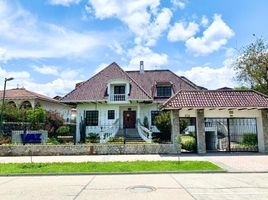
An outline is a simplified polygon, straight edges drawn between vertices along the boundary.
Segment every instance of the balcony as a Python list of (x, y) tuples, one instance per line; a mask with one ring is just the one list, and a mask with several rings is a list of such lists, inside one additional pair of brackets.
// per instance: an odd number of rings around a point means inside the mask
[(125, 94), (111, 94), (110, 97), (110, 101), (113, 102), (124, 102), (128, 100), (127, 97), (127, 95)]

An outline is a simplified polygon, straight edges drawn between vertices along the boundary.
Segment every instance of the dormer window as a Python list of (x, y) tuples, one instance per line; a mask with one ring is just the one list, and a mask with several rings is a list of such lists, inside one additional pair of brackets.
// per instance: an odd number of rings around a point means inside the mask
[(114, 86), (114, 94), (125, 94), (125, 86)]
[(128, 95), (130, 91), (130, 85), (129, 81), (121, 79), (114, 79), (116, 80), (111, 80), (108, 82), (107, 89), (107, 93), (109, 101), (109, 103), (127, 103), (128, 101)]
[(157, 86), (156, 91), (157, 92), (156, 96), (159, 97), (171, 97), (172, 93), (172, 90), (171, 85), (167, 86), (159, 85), (161, 86)]

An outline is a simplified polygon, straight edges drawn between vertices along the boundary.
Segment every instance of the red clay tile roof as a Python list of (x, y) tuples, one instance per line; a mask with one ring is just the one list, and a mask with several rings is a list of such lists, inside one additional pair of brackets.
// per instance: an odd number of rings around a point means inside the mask
[(115, 63), (113, 63), (98, 73), (88, 80), (77, 85), (77, 87), (63, 98), (61, 101), (64, 102), (86, 101), (107, 100), (107, 85), (110, 80), (117, 79), (122, 79), (127, 80), (130, 82), (131, 86), (131, 91), (129, 97), (130, 100), (150, 100), (151, 96), (140, 86), (122, 69)]
[(264, 95), (253, 90), (206, 90), (200, 91), (180, 91), (163, 104), (166, 109), (194, 108), (216, 108), (214, 107), (221, 108), (250, 108), (248, 107), (268, 108), (268, 97)]
[[(16, 88), (14, 89), (10, 89), (6, 90), (5, 97), (5, 99), (9, 100), (22, 99), (40, 99), (53, 102), (59, 102), (56, 100), (51, 98), (34, 92), (27, 90), (24, 88)], [(0, 91), (0, 97), (2, 100), (3, 95), (3, 91)]]

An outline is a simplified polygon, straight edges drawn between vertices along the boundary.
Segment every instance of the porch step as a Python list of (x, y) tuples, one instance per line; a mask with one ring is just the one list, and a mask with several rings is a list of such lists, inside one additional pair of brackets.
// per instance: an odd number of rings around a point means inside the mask
[[(125, 135), (126, 141), (135, 142), (142, 142), (143, 140), (139, 135), (138, 130), (134, 128), (135, 129), (126, 129), (126, 137)], [(117, 134), (116, 133), (115, 139), (118, 139), (120, 137), (124, 137), (124, 130), (122, 129), (120, 129)]]

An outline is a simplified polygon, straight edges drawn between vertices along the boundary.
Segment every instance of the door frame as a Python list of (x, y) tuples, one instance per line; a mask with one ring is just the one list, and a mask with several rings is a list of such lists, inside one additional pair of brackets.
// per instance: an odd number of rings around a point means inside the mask
[[(136, 111), (134, 110), (130, 110), (132, 111), (123, 111), (123, 128), (136, 128)], [(126, 127), (126, 123), (125, 125), (126, 121), (125, 123), (126, 115), (129, 113), (133, 114), (134, 117), (132, 118), (133, 120), (133, 126), (129, 127)]]

